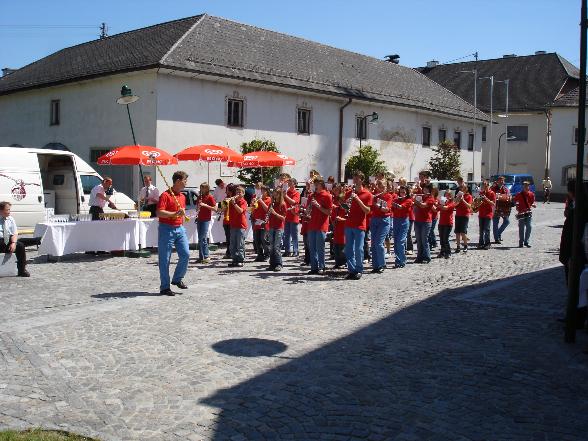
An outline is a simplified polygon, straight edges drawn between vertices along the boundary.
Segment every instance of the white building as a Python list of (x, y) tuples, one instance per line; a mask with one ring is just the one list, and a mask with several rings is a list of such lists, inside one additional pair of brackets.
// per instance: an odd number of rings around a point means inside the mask
[[(221, 144), (239, 150), (240, 144), (257, 138), (273, 140), (282, 152), (296, 159), (298, 164), (286, 171), (303, 180), (312, 168), (341, 179), (346, 159), (359, 147), (359, 137), (379, 150), (389, 167), (396, 175), (414, 179), (420, 169), (426, 168), (434, 146), (443, 137), (460, 139), (464, 177), (479, 180), (481, 126), (472, 124), (473, 107), (467, 102), (410, 68), (286, 35), (206, 15), (201, 15), (133, 31), (64, 49), (0, 78), (0, 144), (38, 147), (58, 143), (93, 163), (99, 155), (119, 145), (133, 144), (125, 107), (116, 104), (121, 86), (126, 83), (141, 99), (130, 106), (137, 142), (143, 145), (153, 145), (174, 153), (193, 144)], [(132, 193), (139, 187), (137, 171), (127, 167), (96, 168), (103, 173), (112, 175), (119, 190)], [(167, 176), (179, 167), (190, 174), (190, 185), (197, 185), (208, 177), (206, 164), (182, 162), (178, 167), (164, 167)], [(210, 181), (222, 175), (231, 180), (235, 170), (213, 163), (210, 168)], [(380, 115), (375, 124), (368, 124), (373, 111)], [(488, 118), (478, 111), (478, 119)]]
[[(474, 78), (473, 71), (477, 69), (478, 80), (477, 91), (477, 107), (488, 114), (492, 111), (494, 125), (485, 124), (482, 136), (482, 170), (485, 177), (503, 173), (532, 173), (539, 191), (542, 179), (549, 174), (554, 185), (554, 193), (560, 193), (561, 167), (553, 162), (559, 160), (561, 155), (566, 156), (571, 135), (552, 129), (552, 103), (579, 85), (579, 70), (558, 54), (539, 51), (533, 55), (527, 56), (506, 55), (502, 58), (441, 65), (431, 61), (427, 67), (418, 70), (469, 102), (474, 104)], [(490, 93), (492, 81), (493, 85), (492, 101)], [(507, 105), (507, 88), (508, 92), (508, 110)]]

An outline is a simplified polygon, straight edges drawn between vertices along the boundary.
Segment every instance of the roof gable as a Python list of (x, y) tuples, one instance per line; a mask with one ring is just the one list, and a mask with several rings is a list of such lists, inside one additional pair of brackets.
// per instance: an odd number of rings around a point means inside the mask
[[(473, 75), (462, 71), (472, 70), (477, 66), (479, 78), (494, 75), (495, 81), (509, 79), (509, 111), (519, 111), (542, 110), (556, 99), (562, 88), (569, 81), (577, 81), (579, 77), (579, 70), (557, 53), (549, 53), (527, 56), (521, 56), (471, 62), (440, 65), (430, 68), (418, 68), (421, 72), (436, 82), (449, 89), (470, 103), (474, 103), (474, 82)], [(486, 112), (490, 110), (490, 89), (488, 80), (480, 80), (478, 84), (478, 107)], [(504, 111), (506, 102), (506, 91), (503, 83), (495, 84), (493, 106), (495, 111)]]

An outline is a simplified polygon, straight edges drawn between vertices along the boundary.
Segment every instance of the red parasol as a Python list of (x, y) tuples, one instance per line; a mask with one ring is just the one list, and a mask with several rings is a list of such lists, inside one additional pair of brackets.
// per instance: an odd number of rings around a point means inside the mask
[(271, 151), (256, 151), (258, 152), (253, 152), (243, 155), (242, 160), (240, 161), (229, 161), (228, 166), (231, 167), (247, 168), (266, 167), (278, 167), (294, 165), (296, 164), (296, 160), (285, 155)]
[(143, 165), (147, 166), (162, 165), (174, 165), (178, 163), (176, 158), (163, 150), (150, 146), (130, 145), (116, 148), (98, 158), (97, 161), (98, 165)]
[(198, 145), (189, 147), (173, 155), (180, 161), (189, 161), (187, 160), (195, 161), (218, 162), (226, 162), (232, 160), (240, 160), (241, 155), (228, 147), (222, 146), (203, 144), (205, 145)]

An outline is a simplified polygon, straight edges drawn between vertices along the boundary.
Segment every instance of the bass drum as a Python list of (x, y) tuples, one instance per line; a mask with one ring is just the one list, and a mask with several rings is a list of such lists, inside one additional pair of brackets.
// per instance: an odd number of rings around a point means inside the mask
[(512, 207), (511, 200), (511, 196), (507, 194), (497, 194), (496, 206), (495, 215), (497, 216), (506, 217), (510, 216)]

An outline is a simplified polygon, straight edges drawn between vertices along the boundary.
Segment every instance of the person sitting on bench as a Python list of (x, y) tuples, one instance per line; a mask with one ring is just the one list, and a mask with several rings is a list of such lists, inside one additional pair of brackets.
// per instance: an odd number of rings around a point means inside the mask
[(16, 239), (18, 239), (17, 226), (14, 218), (10, 215), (11, 211), (11, 202), (0, 202), (0, 253), (15, 253), (17, 260), (18, 276), (23, 277), (30, 277), (30, 273), (26, 270), (26, 257), (25, 246)]

